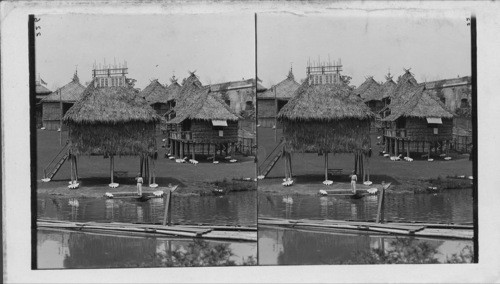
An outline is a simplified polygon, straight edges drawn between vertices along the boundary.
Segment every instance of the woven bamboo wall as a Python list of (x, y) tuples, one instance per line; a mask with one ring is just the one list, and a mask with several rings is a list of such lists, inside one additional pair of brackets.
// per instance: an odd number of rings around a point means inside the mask
[(42, 120), (45, 121), (58, 120), (61, 118), (61, 114), (60, 103), (56, 102), (45, 102), (41, 104), (43, 108), (42, 113)]
[(438, 141), (451, 140), (452, 138), (453, 123), (452, 119), (442, 119), (443, 124), (437, 126), (438, 130), (438, 134), (434, 134), (434, 127), (429, 127), (425, 118), (406, 118), (406, 123), (407, 137), (414, 141)]
[(276, 103), (274, 99), (260, 99), (257, 101), (258, 113), (258, 118), (274, 118), (276, 115), (276, 110), (275, 112), (276, 107)]
[(223, 131), (223, 137), (219, 136), (219, 130), (214, 130), (211, 121), (193, 120), (191, 123), (192, 138), (195, 143), (219, 143), (238, 142), (238, 121), (227, 121), (228, 127), (222, 127)]

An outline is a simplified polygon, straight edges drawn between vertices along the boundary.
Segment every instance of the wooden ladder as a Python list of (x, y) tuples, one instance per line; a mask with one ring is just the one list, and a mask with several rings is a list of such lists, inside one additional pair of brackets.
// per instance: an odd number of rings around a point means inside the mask
[[(68, 158), (69, 156), (69, 152), (67, 151), (68, 143), (58, 152), (58, 153), (49, 164), (45, 167), (44, 172), (44, 178), (48, 178), (51, 179), (55, 176), (61, 167)], [(59, 156), (60, 158), (58, 161), (49, 172), (47, 175), (47, 171), (53, 163)], [(64, 153), (62, 156), (60, 154)]]
[(270, 172), (282, 155), (284, 144), (284, 140), (282, 140), (273, 150), (270, 155), (269, 154), (259, 168), (259, 175), (265, 177), (266, 177), (269, 172)]

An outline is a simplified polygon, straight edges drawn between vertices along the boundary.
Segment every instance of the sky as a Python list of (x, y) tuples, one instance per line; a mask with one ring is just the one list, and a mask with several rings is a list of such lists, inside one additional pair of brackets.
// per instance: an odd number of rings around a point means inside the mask
[(76, 14), (54, 15), (37, 15), (41, 20), (37, 23), (40, 27), (41, 35), (36, 38), (36, 71), (51, 90), (61, 87), (71, 81), (76, 68), (82, 83), (90, 81), (93, 63), (122, 63), (126, 60), (130, 77), (137, 80), (136, 87), (143, 88), (149, 84), (151, 79), (158, 79), (162, 84), (169, 83), (173, 73), (180, 81), (189, 75), (187, 71), (195, 71), (202, 83), (207, 84), (246, 79), (255, 77), (255, 64), (254, 17), (253, 13), (237, 14), (225, 14), (171, 15), (94, 15)]
[(257, 19), (258, 43), (258, 73), (263, 85), (268, 87), (284, 79), (292, 65), (296, 81), (306, 77), (307, 60), (316, 61), (324, 61), (341, 59), (344, 74), (352, 77), (351, 84), (358, 86), (365, 81), (366, 76), (373, 76), (376, 81), (385, 82), (385, 76), (389, 70), (395, 79), (404, 73), (403, 68), (410, 68), (418, 82), (429, 81), (471, 75), (470, 27), (466, 24), (466, 15), (435, 17), (407, 14), (403, 17), (360, 16), (355, 17), (339, 16), (279, 14), (258, 14)]
[[(204, 85), (255, 77), (255, 55), (254, 14), (247, 12), (239, 14), (223, 13), (217, 14), (139, 15), (92, 15), (88, 14), (38, 15), (41, 36), (36, 37), (36, 70), (52, 91), (68, 83), (77, 69), (81, 82), (91, 81), (92, 65), (127, 61), (129, 77), (137, 80), (136, 87), (143, 88), (153, 79), (158, 79), (162, 84), (170, 83), (169, 78), (174, 74), (181, 82), (194, 69)], [(269, 87), (285, 78), (292, 65), (297, 82), (304, 78), (307, 61), (328, 60), (342, 60), (344, 74), (352, 77), (351, 84), (358, 86), (370, 75), (377, 81), (385, 81), (385, 75), (390, 71), (395, 78), (403, 73), (403, 68), (410, 68), (418, 82), (450, 78), (470, 75), (470, 31), (465, 21), (466, 15), (435, 17), (407, 14), (403, 17), (384, 17), (371, 15), (350, 17), (341, 14), (333, 15), (318, 14), (298, 15), (286, 13), (261, 13), (257, 15), (258, 61), (258, 75), (264, 86)]]

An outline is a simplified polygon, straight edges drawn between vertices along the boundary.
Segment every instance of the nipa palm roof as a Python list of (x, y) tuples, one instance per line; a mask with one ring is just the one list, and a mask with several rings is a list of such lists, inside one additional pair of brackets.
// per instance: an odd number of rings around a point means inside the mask
[(49, 89), (42, 85), (38, 83), (36, 84), (36, 88), (35, 90), (36, 94), (45, 94), (53, 92), (49, 90)]
[(301, 120), (321, 120), (362, 119), (369, 119), (375, 116), (363, 102), (363, 100), (356, 95), (344, 84), (338, 84), (310, 85), (306, 80), (296, 91), (293, 98), (284, 106), (278, 114), (278, 119)]
[(406, 95), (390, 105), (391, 114), (382, 120), (385, 121), (393, 121), (401, 117), (410, 117), (427, 118), (431, 117), (440, 118), (451, 118), (454, 116), (435, 95), (425, 89), (425, 85), (420, 85), (411, 91)]
[(150, 84), (143, 89), (139, 94), (140, 96), (145, 98), (147, 102), (151, 104), (158, 103), (166, 103), (171, 100), (173, 100), (168, 91), (167, 87), (164, 86), (156, 80), (152, 80)]
[(158, 122), (160, 118), (146, 100), (137, 94), (133, 88), (120, 86), (121, 87), (114, 87), (96, 88), (92, 81), (84, 91), (82, 99), (75, 103), (68, 111), (63, 118), (64, 123), (96, 124), (97, 123), (112, 124), (132, 122)]
[(295, 81), (293, 74), (289, 75), (284, 80), (275, 85), (263, 92), (258, 95), (258, 99), (274, 99), (275, 97), (278, 99), (288, 99), (292, 98), (295, 92), (301, 85)]
[(180, 97), (173, 110), (176, 117), (166, 123), (177, 124), (187, 119), (200, 120), (231, 120), (233, 121), (241, 119), (226, 103), (212, 92), (210, 90), (210, 86), (201, 87), (196, 80), (188, 78), (183, 85), (179, 93)]
[(368, 77), (359, 87), (354, 90), (355, 94), (360, 96), (364, 101), (368, 101), (378, 93), (380, 92), (380, 84), (373, 79), (373, 77)]
[(59, 101), (70, 103), (74, 103), (81, 99), (83, 95), (85, 88), (79, 81), (78, 77), (75, 75), (72, 81), (43, 98), (41, 102), (61, 102)]

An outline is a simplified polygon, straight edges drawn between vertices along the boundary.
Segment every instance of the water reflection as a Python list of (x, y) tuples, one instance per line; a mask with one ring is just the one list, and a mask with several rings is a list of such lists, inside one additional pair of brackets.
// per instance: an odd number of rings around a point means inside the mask
[[(294, 219), (307, 218), (335, 219), (340, 220), (366, 220), (375, 219), (378, 205), (377, 196), (368, 196), (358, 199), (328, 196), (311, 196), (293, 195), (293, 203), (279, 202), (284, 197), (262, 193), (259, 196), (259, 216)], [(386, 196), (385, 205), (385, 215), (387, 220), (402, 220), (432, 222), (472, 222), (473, 202), (471, 189), (445, 191), (436, 195), (426, 194), (391, 194)]]
[[(76, 199), (60, 198), (47, 195), (38, 195), (38, 218), (52, 218), (62, 220), (107, 222), (111, 221), (120, 222), (135, 222), (158, 223), (162, 222), (165, 207), (163, 198), (154, 198), (142, 203), (131, 199), (80, 198)], [(172, 222), (176, 223), (189, 224), (213, 224), (224, 225), (228, 224), (250, 226), (255, 226), (257, 222), (256, 191), (240, 192), (219, 197), (213, 196), (203, 196), (175, 197), (172, 202), (173, 210)]]
[[(395, 249), (394, 244), (396, 237), (384, 235), (376, 235), (345, 233), (339, 233), (311, 232), (299, 230), (265, 227), (259, 227), (259, 238), (258, 242), (259, 252), (259, 265), (304, 265), (327, 264), (352, 264), (367, 263), (370, 254), (375, 250), (379, 249), (387, 254)], [(455, 254), (459, 253), (467, 246), (472, 246), (472, 241), (452, 240), (443, 240), (419, 238), (420, 239), (413, 239), (411, 245), (404, 243), (410, 249), (424, 243), (429, 246), (429, 251), (437, 250), (431, 255), (438, 262), (444, 262)]]
[(102, 268), (125, 267), (151, 267), (174, 266), (204, 266), (227, 265), (256, 265), (257, 243), (240, 243), (218, 242), (198, 240), (149, 237), (135, 237), (115, 235), (104, 235), (93, 233), (48, 230), (40, 229), (37, 236), (38, 258), (38, 269), (71, 268)]

